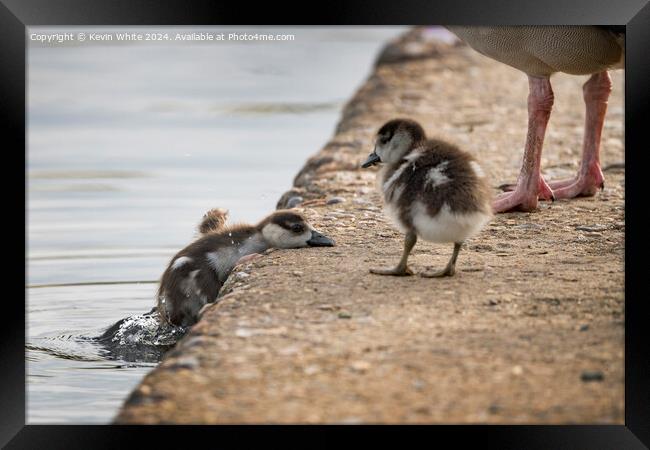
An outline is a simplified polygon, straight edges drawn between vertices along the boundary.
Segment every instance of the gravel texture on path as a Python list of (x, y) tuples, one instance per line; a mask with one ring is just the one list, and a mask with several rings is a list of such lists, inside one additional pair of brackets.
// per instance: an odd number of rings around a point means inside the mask
[[(602, 160), (605, 171), (606, 187), (594, 197), (541, 203), (538, 212), (500, 214), (460, 252), (455, 278), (438, 279), (379, 277), (368, 272), (369, 267), (393, 264), (399, 259), (403, 238), (381, 213), (381, 199), (375, 188), (375, 170), (362, 170), (358, 166), (372, 149), (372, 136), (386, 120), (404, 115), (421, 122), (429, 135), (451, 140), (478, 157), (493, 186), (517, 179), (526, 132), (527, 77), (462, 45), (434, 42), (419, 28), (387, 47), (367, 81), (346, 105), (332, 139), (304, 165), (291, 190), (278, 203), (282, 207), (295, 196), (305, 199), (298, 207), (319, 230), (336, 239), (336, 247), (273, 251), (235, 270), (223, 290), (222, 297), (130, 395), (116, 418), (117, 423), (560, 423), (624, 423), (624, 165), (623, 71), (612, 72), (614, 85), (602, 139)], [(581, 85), (588, 78), (558, 74), (551, 78), (556, 97), (541, 164), (547, 180), (572, 176), (577, 169), (581, 151), (584, 114)], [(445, 264), (453, 247), (419, 242), (409, 262), (415, 273)]]

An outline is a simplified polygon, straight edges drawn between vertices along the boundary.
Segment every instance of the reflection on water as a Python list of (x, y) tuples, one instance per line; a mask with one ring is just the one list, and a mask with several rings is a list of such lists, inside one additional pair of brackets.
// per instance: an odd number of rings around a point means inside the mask
[[(91, 338), (119, 319), (152, 309), (156, 283), (171, 255), (195, 236), (195, 228), (205, 211), (216, 206), (229, 209), (232, 221), (256, 221), (271, 211), (307, 157), (323, 145), (333, 131), (342, 104), (366, 76), (381, 44), (403, 29), (375, 27), (315, 28), (282, 28), (297, 37), (291, 42), (188, 43), (176, 44), (126, 42), (47, 45), (30, 42), (28, 53), (28, 272), (27, 314), (28, 423), (108, 423), (130, 390), (155, 363), (112, 359)], [(29, 28), (44, 33), (46, 27)]]

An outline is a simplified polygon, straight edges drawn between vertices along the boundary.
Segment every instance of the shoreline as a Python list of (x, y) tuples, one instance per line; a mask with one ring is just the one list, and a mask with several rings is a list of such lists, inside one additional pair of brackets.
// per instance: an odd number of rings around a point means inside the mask
[[(343, 109), (332, 138), (304, 164), (293, 185), (278, 201), (278, 208), (294, 204), (316, 228), (334, 238), (338, 246), (331, 248), (269, 251), (263, 258), (235, 268), (220, 293), (220, 301), (214, 304), (129, 396), (115, 419), (115, 424), (224, 423), (624, 423), (624, 283), (624, 169), (606, 171), (606, 189), (594, 197), (540, 204), (539, 212), (499, 214), (461, 253), (455, 278), (425, 281), (419, 277), (372, 277), (367, 267), (397, 260), (403, 237), (384, 219), (375, 185), (376, 170), (361, 170), (358, 163), (369, 153), (373, 135), (384, 121), (405, 114), (421, 122), (430, 135), (450, 140), (475, 154), (496, 186), (517, 176), (525, 132), (527, 83), (524, 75), (460, 45), (433, 40), (424, 29), (413, 29), (385, 47), (372, 73)], [(579, 160), (583, 117), (581, 77), (559, 75), (552, 80), (557, 96), (543, 158), (544, 173), (551, 178), (572, 175)], [(613, 72), (614, 86), (603, 136), (602, 166), (618, 163), (623, 157), (622, 72)], [(442, 265), (452, 249), (419, 242), (412, 254), (412, 266), (418, 273), (427, 265)]]

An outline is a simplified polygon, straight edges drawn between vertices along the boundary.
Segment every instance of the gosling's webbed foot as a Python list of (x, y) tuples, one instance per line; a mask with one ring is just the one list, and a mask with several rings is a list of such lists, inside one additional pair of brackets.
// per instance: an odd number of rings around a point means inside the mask
[(437, 278), (449, 276), (453, 276), (455, 273), (455, 267), (458, 255), (463, 244), (463, 242), (455, 242), (454, 245), (454, 249), (451, 257), (444, 269), (437, 271), (429, 271), (421, 273), (421, 276), (427, 278)]
[(407, 267), (402, 268), (398, 266), (394, 268), (388, 269), (380, 269), (382, 268), (377, 269), (371, 268), (369, 271), (374, 274), (380, 275), (401, 276), (409, 276), (413, 275), (413, 271)]
[(430, 271), (424, 272), (420, 274), (421, 277), (430, 278), (439, 278), (443, 277), (452, 276), (455, 274), (455, 267), (450, 267), (448, 266), (441, 270), (435, 271)]

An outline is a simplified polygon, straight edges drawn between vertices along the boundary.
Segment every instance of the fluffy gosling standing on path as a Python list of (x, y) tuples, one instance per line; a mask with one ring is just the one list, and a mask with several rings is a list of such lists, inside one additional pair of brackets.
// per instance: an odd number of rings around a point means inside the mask
[(404, 249), (401, 260), (396, 267), (387, 269), (369, 269), (372, 274), (402, 276), (414, 274), (407, 266), (408, 257), (418, 238), (432, 242), (454, 244), (453, 253), (445, 269), (421, 273), (423, 277), (454, 276), (456, 261), (463, 242), (480, 231), (492, 217), (491, 192), (480, 165), (468, 154), (452, 144), (436, 139), (427, 139), (423, 129), (416, 121), (405, 119), (393, 119), (378, 130), (374, 150), (361, 167), (366, 168), (379, 163), (384, 165), (378, 174), (379, 187), (384, 199), (384, 211), (400, 231), (405, 233)]

